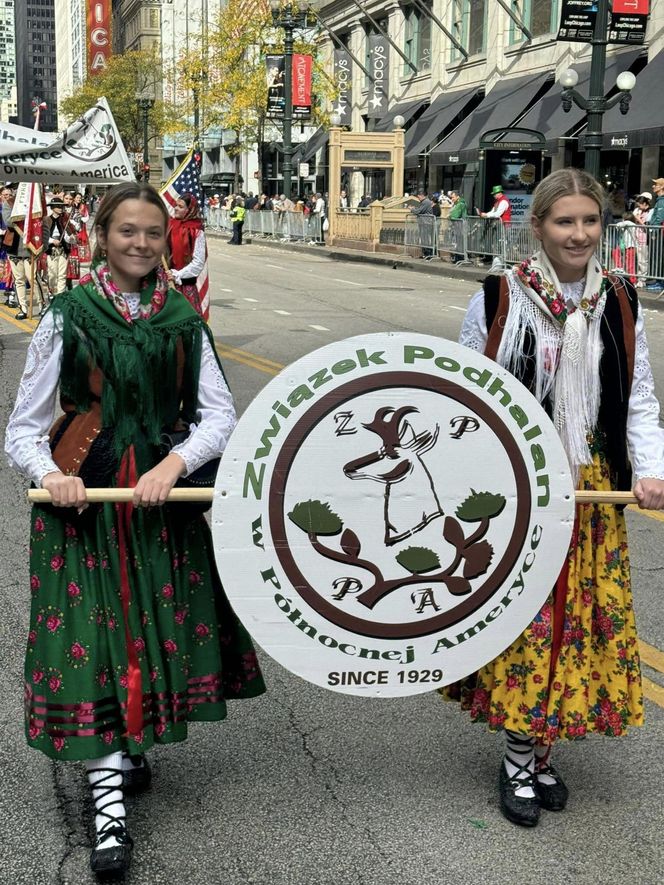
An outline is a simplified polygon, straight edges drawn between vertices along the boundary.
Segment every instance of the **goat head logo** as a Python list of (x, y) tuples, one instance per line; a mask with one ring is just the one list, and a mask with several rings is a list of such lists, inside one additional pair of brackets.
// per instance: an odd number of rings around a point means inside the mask
[[(418, 532), (435, 519), (444, 515), (436, 492), (433, 479), (423, 460), (423, 455), (433, 449), (438, 439), (439, 426), (416, 433), (407, 416), (419, 412), (416, 407), (406, 406), (396, 409), (386, 405), (377, 410), (371, 422), (363, 424), (366, 429), (379, 436), (382, 441), (381, 447), (345, 464), (344, 473), (350, 480), (370, 480), (385, 485), (384, 497), (385, 545), (392, 545)], [(400, 501), (411, 495), (422, 501), (422, 514), (415, 524), (409, 524), (410, 516), (398, 506)]]

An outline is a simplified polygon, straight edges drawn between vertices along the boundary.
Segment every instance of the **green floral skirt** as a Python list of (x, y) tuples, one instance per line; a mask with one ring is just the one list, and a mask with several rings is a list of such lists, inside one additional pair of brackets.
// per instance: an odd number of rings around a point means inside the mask
[[(638, 643), (631, 590), (629, 558), (624, 514), (614, 506), (593, 504), (578, 506), (575, 532), (568, 558), (567, 580), (546, 601), (535, 619), (509, 648), (471, 677), (440, 690), (445, 698), (459, 701), (475, 721), (486, 722), (492, 732), (504, 728), (535, 737), (540, 743), (552, 743), (558, 739), (579, 739), (592, 732), (610, 736), (622, 736), (630, 726), (643, 725), (643, 700)], [(592, 465), (582, 468), (580, 488), (609, 491), (611, 487), (605, 459), (596, 453)]]
[[(79, 517), (71, 510), (35, 505), (32, 514), (30, 565), (32, 601), (25, 670), (25, 707), (27, 742), (52, 758), (70, 760), (97, 758), (118, 750), (141, 753), (156, 743), (170, 743), (186, 739), (188, 722), (225, 719), (227, 699), (259, 696), (265, 688), (251, 640), (231, 610), (217, 575), (209, 528), (203, 516), (187, 523), (177, 518), (177, 508), (134, 509), (128, 532), (122, 533), (115, 504), (92, 505)], [(127, 703), (130, 680), (133, 706), (140, 724), (127, 734)]]

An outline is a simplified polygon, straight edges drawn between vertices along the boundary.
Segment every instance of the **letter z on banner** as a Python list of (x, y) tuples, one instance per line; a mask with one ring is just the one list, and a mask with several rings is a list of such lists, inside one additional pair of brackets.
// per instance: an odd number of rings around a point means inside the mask
[(515, 378), (486, 357), (453, 343), (429, 336), (394, 333), (363, 336), (331, 344), (295, 362), (267, 385), (245, 412), (230, 440), (219, 469), (212, 516), (217, 565), (231, 604), (256, 641), (285, 668), (314, 683), (337, 691), (375, 696), (395, 696), (428, 691), (473, 673), (509, 646), (533, 619), (555, 583), (568, 550), (574, 514), (574, 494), (568, 464), (557, 433), (541, 406)]

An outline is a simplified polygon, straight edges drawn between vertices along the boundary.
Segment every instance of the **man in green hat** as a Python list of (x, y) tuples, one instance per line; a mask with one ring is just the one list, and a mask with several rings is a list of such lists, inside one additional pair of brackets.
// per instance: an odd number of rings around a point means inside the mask
[(500, 218), (504, 225), (509, 225), (511, 221), (511, 205), (507, 197), (505, 196), (501, 185), (496, 185), (491, 190), (491, 195), (494, 199), (494, 203), (492, 209), (487, 212), (483, 212), (476, 210), (481, 217), (490, 218)]

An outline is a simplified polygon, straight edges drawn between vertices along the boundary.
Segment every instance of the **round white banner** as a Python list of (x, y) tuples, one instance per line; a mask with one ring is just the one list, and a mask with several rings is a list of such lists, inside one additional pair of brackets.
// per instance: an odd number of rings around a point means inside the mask
[(377, 696), (397, 696), (427, 691), (473, 673), (508, 647), (531, 621), (555, 583), (568, 549), (574, 513), (574, 493), (568, 463), (556, 431), (541, 406), (517, 380), (485, 356), (446, 340), (418, 334), (390, 333), (355, 337), (323, 347), (292, 364), (262, 390), (241, 418), (220, 463), (212, 515), (216, 561), (229, 600), (254, 639), (286, 669), (320, 686), (347, 693)]

